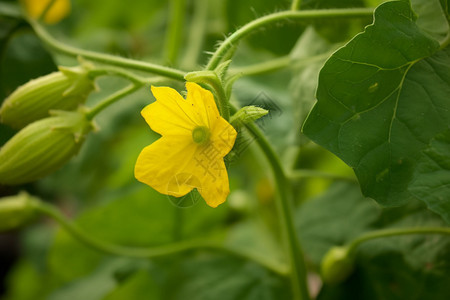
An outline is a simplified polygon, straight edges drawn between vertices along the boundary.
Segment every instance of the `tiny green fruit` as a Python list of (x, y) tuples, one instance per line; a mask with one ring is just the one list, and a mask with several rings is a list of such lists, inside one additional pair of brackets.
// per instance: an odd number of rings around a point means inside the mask
[(325, 255), (321, 263), (321, 273), (323, 281), (328, 284), (337, 284), (343, 282), (351, 274), (353, 270), (354, 264), (353, 260), (349, 252), (347, 247), (332, 247)]

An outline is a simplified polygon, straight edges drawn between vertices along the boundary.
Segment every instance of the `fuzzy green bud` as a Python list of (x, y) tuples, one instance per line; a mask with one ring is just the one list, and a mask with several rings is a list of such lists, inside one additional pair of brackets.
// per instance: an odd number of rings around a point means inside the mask
[(321, 272), (322, 278), (325, 283), (332, 284), (337, 284), (343, 282), (352, 273), (354, 265), (353, 259), (350, 254), (347, 247), (332, 247), (325, 255), (321, 263)]
[(34, 207), (34, 203), (35, 199), (26, 193), (23, 192), (18, 194), (18, 195), (0, 198), (0, 232), (10, 230), (18, 227), (26, 223), (35, 216), (35, 212)]
[(96, 88), (94, 82), (89, 76), (90, 65), (85, 63), (81, 66), (71, 68), (59, 67), (59, 71), (37, 78), (26, 83), (18, 88), (4, 101), (0, 111), (1, 122), (17, 129), (20, 129), (35, 121), (49, 116), (49, 110), (73, 110), (85, 102), (90, 92)]
[(268, 114), (269, 111), (259, 107), (255, 106), (245, 106), (239, 110), (231, 117), (230, 122), (235, 128), (254, 121)]
[(0, 150), (0, 184), (13, 185), (25, 183), (33, 181), (52, 173), (63, 165), (73, 156), (78, 152), (85, 138), (85, 135), (93, 129), (92, 123), (86, 118), (85, 113), (80, 112), (52, 111), (52, 116), (32, 123), (25, 127), (9, 140)]

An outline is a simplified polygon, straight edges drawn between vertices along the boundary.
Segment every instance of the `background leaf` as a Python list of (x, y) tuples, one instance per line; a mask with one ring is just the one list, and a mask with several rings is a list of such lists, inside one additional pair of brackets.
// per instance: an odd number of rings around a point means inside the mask
[(207, 300), (219, 299), (224, 300), (244, 299), (249, 300), (263, 299), (272, 300), (278, 299), (282, 300), (292, 299), (290, 293), (290, 289), (287, 285), (287, 281), (266, 270), (260, 266), (250, 262), (222, 255), (198, 255), (188, 260), (184, 260), (181, 265), (173, 270), (177, 273), (171, 275), (172, 281), (169, 282), (169, 288), (165, 290), (169, 293), (165, 295), (165, 299), (184, 300), (184, 299)]
[[(371, 300), (416, 299), (446, 299), (450, 290), (448, 285), (450, 265), (450, 239), (444, 235), (417, 235), (389, 237), (371, 240), (357, 247), (354, 272), (345, 282), (339, 285), (324, 285), (316, 299), (367, 299)], [(424, 205), (420, 201), (415, 201), (402, 208), (380, 208), (373, 201), (362, 196), (357, 185), (346, 183), (336, 183), (324, 194), (309, 201), (299, 209), (296, 218), (299, 230), (299, 236), (303, 244), (306, 254), (313, 266), (319, 267), (322, 257), (331, 247), (344, 245), (364, 233), (379, 229), (394, 228), (407, 228), (428, 226), (435, 227), (446, 226), (437, 215), (424, 209)]]
[(317, 95), (318, 100), (304, 125), (303, 130), (306, 135), (338, 156), (354, 169), (365, 195), (373, 198), (383, 205), (399, 205), (410, 201), (412, 197), (407, 190), (420, 153), (432, 138), (448, 126), (450, 117), (448, 106), (448, 95), (450, 91), (450, 66), (448, 51), (438, 51), (439, 44), (414, 23), (414, 15), (408, 3), (397, 1), (382, 4), (375, 12), (375, 22), (332, 56), (321, 70)]
[(431, 140), (430, 144), (423, 152), (423, 154), (418, 163), (414, 177), (414, 179), (411, 183), (409, 189), (417, 198), (425, 202), (431, 210), (439, 214), (450, 224), (450, 142), (450, 131), (448, 130)]

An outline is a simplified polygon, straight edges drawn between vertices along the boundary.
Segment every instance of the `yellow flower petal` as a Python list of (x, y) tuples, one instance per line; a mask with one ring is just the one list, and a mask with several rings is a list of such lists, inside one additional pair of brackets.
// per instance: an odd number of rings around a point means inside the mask
[[(178, 197), (183, 196), (196, 188), (210, 207), (216, 207), (225, 201), (230, 191), (227, 171), (224, 163), (223, 158), (232, 148), (237, 134), (233, 127), (224, 119), (220, 115), (211, 92), (202, 88), (197, 84), (187, 82), (186, 87), (188, 92), (186, 100), (182, 98), (175, 90), (167, 87), (151, 87), (156, 101), (145, 108), (141, 113), (151, 128), (163, 136), (159, 140), (143, 149), (137, 160), (135, 168), (135, 177), (140, 181), (147, 184), (161, 193)], [(200, 127), (208, 132), (208, 138), (203, 142), (195, 141), (193, 132)]]
[(154, 131), (162, 135), (183, 135), (190, 134), (195, 126), (204, 125), (200, 118), (193, 113), (191, 105), (184, 99), (181, 96), (176, 90), (168, 87), (156, 87), (152, 86), (151, 89), (153, 94), (157, 101), (149, 105), (142, 110), (141, 114), (152, 129)]
[(189, 179), (187, 175), (192, 175), (192, 166), (193, 158), (197, 149), (192, 146), (191, 140), (185, 136), (169, 136), (160, 139), (143, 149), (138, 158), (135, 167), (135, 177), (140, 181), (150, 186), (159, 192), (163, 194), (171, 195), (177, 197), (184, 196), (195, 187), (194, 181), (199, 181), (193, 177)]
[(220, 119), (222, 119), (217, 108), (214, 98), (211, 92), (202, 88), (202, 87), (195, 83), (191, 82), (186, 82), (187, 95), (186, 100), (195, 109), (198, 114), (204, 125), (210, 128)]
[(191, 169), (193, 172), (195, 177), (200, 179), (201, 186), (197, 187), (199, 192), (208, 205), (215, 208), (216, 207), (224, 202), (230, 192), (229, 187), (228, 174), (222, 157), (220, 153), (220, 149), (216, 148), (212, 143), (203, 147), (199, 147), (194, 157), (195, 164), (195, 168)]

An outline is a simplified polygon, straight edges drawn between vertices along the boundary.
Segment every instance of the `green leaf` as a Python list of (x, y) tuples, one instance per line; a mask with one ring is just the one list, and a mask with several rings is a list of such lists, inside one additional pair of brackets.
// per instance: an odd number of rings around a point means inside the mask
[[(174, 207), (169, 202), (167, 198), (148, 188), (142, 187), (126, 194), (121, 198), (104, 205), (93, 208), (80, 215), (76, 222), (80, 227), (94, 237), (111, 242), (131, 246), (142, 247), (162, 244), (171, 242), (171, 234), (173, 230), (172, 220), (167, 217), (173, 214)], [(69, 281), (85, 275), (92, 271), (102, 259), (102, 253), (89, 248), (75, 239), (65, 231), (60, 231), (56, 236), (55, 241), (50, 251), (48, 260), (51, 272), (63, 282)], [(118, 220), (128, 220), (123, 222)]]
[(101, 300), (118, 286), (118, 277), (121, 271), (121, 270), (136, 266), (136, 264), (145, 264), (146, 261), (123, 258), (119, 258), (117, 259), (109, 260), (100, 265), (96, 270), (89, 275), (78, 280), (70, 283), (55, 291), (49, 295), (48, 300), (73, 299), (96, 300)]
[(106, 296), (103, 300), (121, 300), (125, 299), (134, 300), (142, 299), (143, 297), (153, 300), (162, 299), (157, 286), (154, 279), (152, 278), (147, 270), (141, 270), (136, 272), (130, 276), (114, 290)]
[[(294, 131), (298, 132), (301, 126), (315, 102), (315, 92), (317, 88), (317, 78), (320, 70), (325, 62), (327, 53), (331, 56), (330, 50), (336, 49), (317, 33), (313, 26), (309, 26), (305, 30), (290, 53), (291, 62), (292, 77), (289, 88), (291, 98), (293, 99), (293, 110), (295, 119), (298, 122)], [(297, 64), (297, 61), (306, 61), (306, 63)]]
[(396, 1), (384, 3), (375, 10), (375, 22), (332, 56), (321, 70), (317, 95), (318, 101), (304, 124), (303, 131), (310, 138), (334, 153), (355, 170), (364, 194), (384, 205), (399, 205), (407, 202), (413, 198), (407, 189), (421, 152), (436, 134), (443, 131), (449, 125), (450, 113), (448, 106), (448, 95), (450, 91), (450, 60), (448, 51), (438, 51), (439, 43), (421, 30), (415, 23), (415, 17), (407, 2)]
[(256, 264), (226, 255), (210, 254), (210, 255), (203, 253), (203, 255), (191, 256), (187, 259), (184, 259), (180, 264), (173, 268), (169, 281), (166, 286), (166, 299), (181, 300), (187, 299), (204, 300), (233, 300), (238, 299), (255, 300), (259, 299), (272, 300), (276, 300), (292, 299), (290, 293), (290, 289), (285, 278), (279, 277)]
[(0, 98), (1, 100), (12, 92), (15, 88), (31, 79), (44, 75), (56, 70), (56, 67), (52, 59), (38, 38), (32, 33), (24, 29), (18, 30), (14, 26), (11, 36), (8, 36), (3, 49), (1, 49), (0, 58)]
[(450, 223), (450, 142), (450, 130), (448, 130), (431, 140), (430, 145), (424, 150), (421, 158), (418, 162), (414, 178), (410, 185), (409, 190), (419, 199), (425, 202), (431, 210), (441, 215), (447, 223)]
[[(312, 22), (313, 25), (317, 32), (324, 38), (331, 42), (341, 42), (348, 41), (353, 36), (362, 30), (365, 25), (369, 24), (371, 20), (370, 18), (359, 19), (353, 19), (349, 18), (344, 21), (337, 19), (319, 19)], [(338, 1), (334, 0), (303, 0), (301, 3), (301, 10), (316, 9), (350, 8), (360, 7), (364, 7), (366, 1), (362, 0), (342, 0)]]
[[(355, 270), (352, 276), (344, 283), (338, 286), (324, 286), (317, 298), (319, 300), (350, 299), (357, 295), (358, 299), (376, 300), (380, 299), (387, 300), (416, 299), (446, 300), (450, 292), (449, 280), (450, 276), (448, 271), (450, 267), (450, 241), (447, 236), (439, 235), (412, 235), (410, 236), (401, 236), (378, 239), (366, 242), (359, 247), (356, 255)], [(388, 227), (409, 227), (432, 226), (443, 226), (443, 222), (435, 215), (416, 205), (408, 208), (405, 216), (405, 208), (386, 209), (380, 217), (380, 221), (386, 224), (386, 219), (392, 221), (387, 223)], [(400, 220), (396, 222), (391, 220)]]
[(301, 206), (295, 216), (298, 229), (299, 236), (307, 256), (316, 266), (320, 265), (321, 259), (332, 246), (340, 246), (349, 242), (363, 233), (371, 229), (371, 224), (375, 222), (381, 211), (372, 201), (364, 198), (356, 184), (340, 182), (334, 184), (322, 195), (308, 201)]
[[(282, 9), (287, 9), (288, 7), (287, 2), (266, 0), (229, 0), (224, 2), (227, 21), (227, 27), (223, 32), (234, 32), (238, 27), (242, 26), (251, 21), (266, 14)], [(279, 55), (288, 53), (295, 43), (296, 40), (301, 32), (298, 25), (285, 26), (267, 26), (262, 30), (250, 36), (248, 39), (250, 47), (263, 49), (266, 51), (270, 51)]]
[[(449, 281), (450, 253), (450, 241), (446, 235), (420, 235), (414, 235), (390, 237), (375, 239), (362, 244), (356, 249), (355, 269), (351, 276), (341, 285), (324, 285), (317, 299), (366, 299), (370, 300), (413, 299), (444, 299), (448, 298), (449, 286), (445, 283)], [(321, 196), (307, 201), (297, 212), (296, 219), (298, 226), (298, 232), (307, 258), (317, 267), (326, 252), (332, 247), (345, 245), (355, 238), (367, 232), (380, 229), (394, 228), (431, 227), (444, 227), (443, 221), (435, 214), (427, 210), (420, 201), (415, 201), (403, 207), (382, 209), (369, 199), (364, 199), (357, 185), (343, 182), (332, 185), (328, 191)]]

